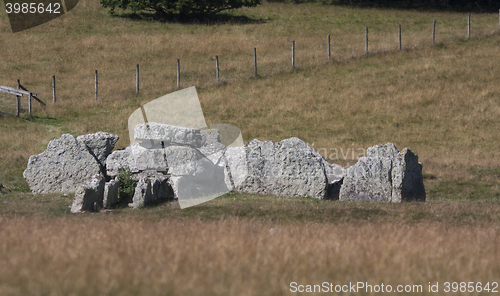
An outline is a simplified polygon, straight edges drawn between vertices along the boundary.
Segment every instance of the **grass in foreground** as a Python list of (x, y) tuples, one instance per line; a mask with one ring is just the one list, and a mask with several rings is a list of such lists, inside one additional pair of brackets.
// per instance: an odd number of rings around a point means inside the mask
[(497, 282), (500, 270), (499, 236), (500, 206), (498, 202), (473, 202), (443, 201), (395, 204), (330, 202), (307, 199), (278, 199), (274, 197), (230, 194), (199, 206), (183, 210), (169, 202), (156, 207), (138, 210), (125, 209), (95, 214), (69, 214), (70, 197), (51, 195), (33, 197), (21, 192), (0, 197), (0, 251), (7, 256), (0, 257), (0, 295), (279, 295), (290, 295), (290, 283), (307, 284), (366, 282), (373, 285), (421, 285), (426, 296), (428, 282), (440, 282), (441, 293), (445, 281)]

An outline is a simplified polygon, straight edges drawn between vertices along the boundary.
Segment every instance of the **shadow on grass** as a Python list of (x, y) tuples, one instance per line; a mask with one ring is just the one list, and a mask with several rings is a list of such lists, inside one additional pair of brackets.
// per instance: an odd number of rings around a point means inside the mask
[(64, 123), (64, 120), (60, 118), (49, 117), (45, 117), (33, 115), (29, 115), (24, 117), (25, 120), (30, 122), (37, 123), (54, 126), (58, 126), (62, 123)]
[(321, 2), (325, 4), (349, 7), (354, 8), (374, 8), (385, 9), (408, 10), (413, 10), (427, 12), (464, 12), (485, 13), (498, 12), (498, 7), (491, 5), (487, 6), (479, 4), (478, 1), (470, 1), (470, 3), (466, 3), (453, 5), (448, 4), (446, 5), (440, 5), (435, 1), (398, 1), (376, 0), (326, 0), (318, 1), (314, 0), (310, 1), (305, 0), (305, 1), (296, 0), (295, 2)]
[(191, 16), (167, 15), (163, 15), (147, 12), (124, 12), (122, 13), (112, 15), (115, 17), (133, 20), (136, 21), (147, 21), (167, 23), (192, 24), (199, 25), (214, 25), (231, 24), (238, 25), (267, 23), (265, 19), (254, 19), (241, 15), (234, 15), (227, 13), (220, 13), (208, 16)]
[(321, 3), (325, 5), (333, 5), (354, 8), (372, 8), (385, 9), (408, 10), (435, 12), (464, 12), (485, 13), (498, 12), (498, 7), (492, 4), (491, 0), (489, 6), (482, 5), (476, 1), (470, 1), (470, 3), (466, 3), (453, 5), (448, 4), (444, 5), (440, 5), (437, 1), (428, 1), (424, 0), (418, 1), (400, 1), (378, 0), (267, 0), (267, 2), (288, 3), (300, 4), (303, 3)]

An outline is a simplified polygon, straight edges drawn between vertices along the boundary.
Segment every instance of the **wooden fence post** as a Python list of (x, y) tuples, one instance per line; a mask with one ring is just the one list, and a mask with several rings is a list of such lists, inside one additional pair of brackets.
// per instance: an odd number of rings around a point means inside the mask
[(32, 113), (32, 96), (30, 91), (28, 101), (28, 110), (30, 116)]
[(467, 25), (468, 23), (467, 28), (467, 38), (470, 39), (470, 28), (471, 30), (470, 23), (470, 11), (468, 14)]
[(53, 104), (55, 104), (56, 100), (56, 88), (55, 75), (53, 75), (52, 80), (52, 88), (53, 100)]
[(330, 35), (328, 35), (327, 38), (327, 44), (328, 58), (328, 62), (332, 61), (331, 60), (331, 54), (330, 39)]
[(219, 81), (220, 81), (219, 70), (219, 59), (217, 55), (216, 56), (216, 80)]
[(402, 47), (401, 34), (401, 24), (399, 24), (398, 29), (398, 35), (399, 45), (399, 49), (400, 53), (402, 51)]
[(435, 43), (435, 38), (436, 24), (436, 20), (433, 20), (433, 24), (432, 35), (432, 45), (436, 44)]
[(292, 68), (296, 67), (295, 66), (295, 41), (292, 41)]
[[(21, 104), (21, 97), (17, 95), (16, 98), (17, 99), (16, 102), (16, 115), (18, 118), (20, 114)], [(20, 87), (20, 79), (17, 79), (17, 88), (19, 91)]]
[(257, 57), (256, 48), (254, 48), (254, 74), (256, 78), (258, 76), (257, 71)]
[(98, 70), (95, 70), (95, 99), (97, 102), (98, 92)]
[(136, 93), (138, 96), (139, 92), (139, 64), (137, 64), (136, 67)]
[(177, 83), (177, 87), (179, 90), (180, 86), (180, 60), (181, 59), (177, 58), (177, 81), (176, 85)]
[(365, 26), (365, 52), (368, 53), (368, 26)]

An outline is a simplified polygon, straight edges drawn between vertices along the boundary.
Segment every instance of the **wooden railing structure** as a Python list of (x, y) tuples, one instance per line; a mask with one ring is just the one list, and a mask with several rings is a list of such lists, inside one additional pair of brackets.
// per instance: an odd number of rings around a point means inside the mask
[(43, 101), (38, 98), (36, 93), (33, 93), (20, 84), (20, 80), (18, 78), (17, 85), (17, 89), (11, 87), (0, 85), (0, 92), (10, 93), (8, 94), (16, 95), (17, 100), (16, 109), (16, 116), (19, 116), (21, 108), (21, 98), (24, 94), (28, 96), (28, 112), (30, 116), (32, 112), (32, 98), (39, 102), (45, 109), (46, 105)]

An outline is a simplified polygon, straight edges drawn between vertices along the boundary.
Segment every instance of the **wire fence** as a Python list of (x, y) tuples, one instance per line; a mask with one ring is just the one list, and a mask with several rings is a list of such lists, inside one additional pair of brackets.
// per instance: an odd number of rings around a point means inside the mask
[[(380, 53), (394, 53), (417, 49), (425, 46), (429, 47), (438, 46), (461, 39), (465, 40), (487, 36), (497, 33), (500, 25), (500, 12), (495, 22), (482, 20), (482, 27), (471, 27), (471, 15), (466, 13), (460, 21), (461, 25), (442, 31), (436, 21), (431, 19), (425, 27), (425, 31), (414, 30), (407, 32), (404, 24), (387, 24), (387, 28), (371, 30), (368, 25), (358, 35), (348, 36), (341, 40), (332, 35), (326, 35), (312, 43), (310, 39), (300, 38), (279, 43), (274, 47), (267, 47), (261, 50), (257, 47), (249, 48), (247, 52), (234, 53), (230, 52), (199, 59), (170, 58), (144, 64), (130, 65), (130, 70), (123, 70), (123, 65), (117, 65), (117, 69), (89, 69), (89, 75), (82, 77), (71, 75), (48, 76), (46, 80), (21, 81), (47, 103), (60, 104), (75, 96), (87, 100), (91, 99), (99, 101), (106, 100), (111, 97), (158, 96), (189, 86), (208, 87), (230, 81), (241, 81), (263, 77), (272, 77), (295, 70), (310, 69), (334, 62), (339, 63), (352, 59)], [(15, 96), (0, 93), (0, 113), (16, 114)], [(21, 104), (21, 114), (27, 111), (27, 99), (23, 96)], [(36, 104), (36, 108), (41, 108)]]

